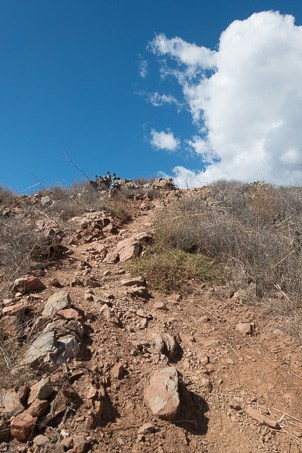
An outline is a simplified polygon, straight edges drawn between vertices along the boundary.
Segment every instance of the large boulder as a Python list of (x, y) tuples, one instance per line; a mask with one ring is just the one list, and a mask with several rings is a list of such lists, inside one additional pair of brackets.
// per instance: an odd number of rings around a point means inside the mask
[(65, 309), (70, 307), (71, 303), (71, 299), (69, 293), (67, 293), (63, 291), (60, 291), (56, 293), (49, 297), (43, 310), (42, 315), (46, 317), (55, 315), (58, 311)]
[(37, 421), (37, 417), (34, 417), (31, 415), (26, 411), (24, 411), (16, 416), (11, 422), (11, 435), (16, 439), (22, 442), (26, 442), (32, 433), (35, 427)]
[(175, 419), (179, 410), (180, 404), (180, 400), (178, 388), (179, 386), (179, 378), (177, 369), (174, 367), (167, 367), (154, 373), (151, 378), (149, 386), (145, 389), (144, 396), (145, 401), (154, 415), (162, 419), (171, 420)]
[(109, 252), (103, 262), (110, 263), (123, 262), (127, 261), (132, 258), (140, 256), (143, 249), (143, 244), (149, 242), (151, 238), (150, 234), (143, 232), (138, 233), (134, 233), (131, 237), (121, 240), (117, 245), (113, 251)]
[(20, 364), (22, 366), (34, 366), (36, 363), (41, 361), (46, 362), (51, 362), (53, 358), (57, 352), (57, 339), (54, 331), (43, 333), (37, 337), (26, 352)]

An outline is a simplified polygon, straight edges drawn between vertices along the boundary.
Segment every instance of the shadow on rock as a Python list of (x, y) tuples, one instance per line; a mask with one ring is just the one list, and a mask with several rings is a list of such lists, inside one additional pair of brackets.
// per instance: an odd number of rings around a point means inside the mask
[(180, 427), (195, 435), (206, 435), (208, 428), (208, 418), (204, 415), (209, 409), (207, 402), (199, 395), (195, 393), (188, 390), (182, 382), (179, 387), (180, 399), (181, 402), (180, 407), (179, 417), (177, 418), (181, 421), (176, 421), (175, 424)]
[(91, 427), (93, 428), (106, 426), (107, 424), (111, 422), (112, 423), (116, 421), (120, 416), (119, 412), (117, 410), (113, 405), (109, 395), (106, 392), (105, 394), (101, 399), (99, 402), (99, 406), (97, 412), (94, 413), (92, 417), (91, 423)]

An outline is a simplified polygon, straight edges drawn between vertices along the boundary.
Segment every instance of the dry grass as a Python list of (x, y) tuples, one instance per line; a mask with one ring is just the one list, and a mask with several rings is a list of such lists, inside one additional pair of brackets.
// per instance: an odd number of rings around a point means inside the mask
[(0, 186), (0, 207), (3, 208), (10, 208), (15, 206), (18, 205), (18, 195), (14, 192), (6, 187)]
[(34, 261), (42, 261), (47, 262), (50, 254), (51, 243), (35, 226), (32, 220), (25, 218), (0, 218), (0, 275), (3, 282), (11, 281), (21, 275), (25, 274), (29, 271), (31, 266)]
[(2, 389), (11, 388), (13, 383), (14, 387), (17, 388), (23, 385), (27, 384), (33, 375), (33, 371), (27, 368), (23, 367), (18, 367), (18, 362), (22, 359), (23, 355), (23, 350), (25, 346), (20, 343), (17, 339), (4, 339), (0, 334), (0, 365), (1, 387)]
[(160, 248), (151, 248), (144, 256), (136, 259), (127, 265), (128, 269), (135, 275), (141, 275), (145, 277), (149, 283), (150, 287), (156, 290), (167, 293), (175, 291), (187, 292), (189, 287), (189, 281), (193, 281), (211, 283), (216, 283), (220, 281), (221, 275), (210, 259), (202, 255), (192, 254), (176, 249), (164, 250)]
[(103, 211), (107, 212), (117, 219), (123, 222), (128, 220), (131, 213), (130, 205), (125, 195), (119, 191), (101, 191), (96, 187), (91, 184), (84, 182), (83, 184), (75, 183), (69, 188), (57, 187), (51, 188), (46, 191), (40, 192), (40, 196), (48, 196), (50, 199), (50, 203), (41, 208), (50, 217), (58, 222), (63, 223), (73, 217), (79, 216), (87, 212), (99, 211)]
[(104, 202), (99, 190), (90, 184), (85, 182), (80, 184), (74, 183), (70, 188), (60, 187), (59, 186), (48, 189), (47, 191), (39, 192), (39, 196), (48, 196), (50, 199), (50, 203), (41, 208), (44, 212), (57, 221), (66, 221), (73, 217), (79, 216), (90, 211), (96, 211), (104, 209)]
[(224, 277), (237, 289), (245, 287), (252, 281), (256, 284), (258, 297), (264, 301), (276, 292), (276, 284), (289, 299), (283, 298), (283, 309), (289, 318), (295, 318), (295, 322), (288, 324), (297, 326), (302, 320), (300, 311), (302, 294), (302, 190), (295, 188), (285, 188), (262, 184), (247, 184), (220, 181), (208, 187), (206, 196), (198, 193), (185, 197), (162, 211), (156, 220), (155, 241), (158, 246), (168, 249), (173, 248), (192, 253), (203, 254), (219, 262), (224, 269)]

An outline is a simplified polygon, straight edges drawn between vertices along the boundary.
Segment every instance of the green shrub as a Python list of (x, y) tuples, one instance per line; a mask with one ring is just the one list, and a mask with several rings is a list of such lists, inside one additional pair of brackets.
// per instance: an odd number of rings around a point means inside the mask
[(188, 281), (192, 280), (197, 282), (216, 283), (221, 280), (220, 272), (214, 265), (210, 259), (202, 255), (189, 253), (176, 249), (165, 250), (157, 248), (151, 248), (145, 255), (134, 260), (127, 265), (128, 269), (135, 275), (141, 275), (148, 280), (150, 287), (157, 290), (168, 293), (174, 291), (186, 292), (188, 285)]

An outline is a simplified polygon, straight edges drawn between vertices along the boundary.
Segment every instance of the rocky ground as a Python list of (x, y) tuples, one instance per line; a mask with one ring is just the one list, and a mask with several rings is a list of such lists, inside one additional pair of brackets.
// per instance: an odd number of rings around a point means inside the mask
[[(1, 302), (0, 328), (6, 344), (25, 337), (30, 339), (22, 349), (16, 366), (1, 345), (4, 359), (11, 375), (8, 384), (3, 378), (0, 390), (0, 452), (158, 452), (249, 453), (260, 452), (302, 452), (302, 410), (301, 406), (302, 348), (282, 330), (283, 318), (269, 315), (261, 304), (249, 304), (245, 293), (232, 294), (227, 285), (209, 286), (188, 282), (192, 289), (187, 295), (177, 293), (166, 296), (150, 290), (148, 282), (127, 273), (125, 262), (142, 252), (152, 237), (155, 212), (164, 204), (184, 194), (176, 190), (154, 201), (136, 200), (133, 220), (123, 225), (117, 224), (102, 213), (88, 213), (71, 221), (76, 226), (72, 233), (64, 237), (65, 256), (45, 269), (39, 269), (16, 281), (10, 293)], [(48, 218), (40, 222), (40, 228), (55, 227)]]

